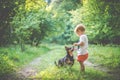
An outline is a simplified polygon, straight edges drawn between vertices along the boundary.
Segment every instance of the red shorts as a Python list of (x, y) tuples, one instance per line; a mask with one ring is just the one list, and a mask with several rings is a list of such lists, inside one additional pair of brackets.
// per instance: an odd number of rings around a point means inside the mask
[(88, 53), (84, 55), (78, 55), (77, 57), (77, 61), (80, 62), (84, 62), (88, 57)]

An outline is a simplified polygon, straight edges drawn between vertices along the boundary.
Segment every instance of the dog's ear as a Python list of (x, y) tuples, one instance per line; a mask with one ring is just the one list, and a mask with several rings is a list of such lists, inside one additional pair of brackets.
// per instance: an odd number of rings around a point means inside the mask
[(65, 47), (66, 51), (68, 47), (66, 45)]
[(67, 48), (67, 46), (64, 47)]

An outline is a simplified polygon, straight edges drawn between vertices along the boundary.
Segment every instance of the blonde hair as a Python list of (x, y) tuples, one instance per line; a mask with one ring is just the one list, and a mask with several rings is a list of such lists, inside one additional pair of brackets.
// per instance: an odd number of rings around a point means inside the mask
[(74, 31), (75, 33), (79, 31), (79, 30), (83, 32), (85, 31), (85, 26), (83, 24), (79, 24), (75, 27)]

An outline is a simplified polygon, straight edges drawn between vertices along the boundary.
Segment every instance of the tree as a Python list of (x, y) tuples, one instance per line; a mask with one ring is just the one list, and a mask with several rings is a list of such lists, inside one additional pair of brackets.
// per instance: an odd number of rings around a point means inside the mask
[(15, 13), (14, 9), (19, 7), (16, 7), (25, 1), (23, 0), (24, 1), (19, 1), (19, 2), (16, 0), (1, 0), (0, 3), (0, 37), (1, 35), (0, 42), (0, 46), (5, 45), (9, 43), (11, 43), (11, 35), (12, 37), (11, 33), (12, 29), (10, 25), (10, 20), (11, 22), (12, 18), (15, 14)]
[[(39, 19), (40, 15), (42, 17), (43, 12), (41, 12), (43, 8), (44, 11), (46, 9), (44, 9), (46, 5), (41, 3), (44, 3), (44, 1), (40, 0), (42, 1), (34, 1), (26, 0), (25, 4), (24, 5), (20, 5), (18, 9), (16, 10), (14, 11), (16, 11), (16, 15), (14, 17), (12, 22), (11, 23), (12, 27), (13, 25), (13, 36), (14, 34), (13, 39), (13, 41), (19, 43), (21, 46), (22, 51), (24, 51), (25, 47), (24, 49), (24, 45), (26, 42), (29, 43), (26, 41), (31, 41), (29, 40), (31, 35), (32, 35), (34, 30), (37, 29), (35, 30), (39, 29), (38, 30), (40, 29), (39, 24), (41, 21)], [(43, 5), (38, 5), (41, 4), (42, 4)]]

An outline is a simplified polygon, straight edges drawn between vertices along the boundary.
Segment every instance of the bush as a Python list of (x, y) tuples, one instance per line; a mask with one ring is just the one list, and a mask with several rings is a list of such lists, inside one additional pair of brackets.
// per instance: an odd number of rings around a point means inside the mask
[(13, 63), (9, 58), (9, 57), (3, 54), (0, 54), (0, 76), (4, 76), (6, 74), (13, 73), (15, 71), (15, 67)]

